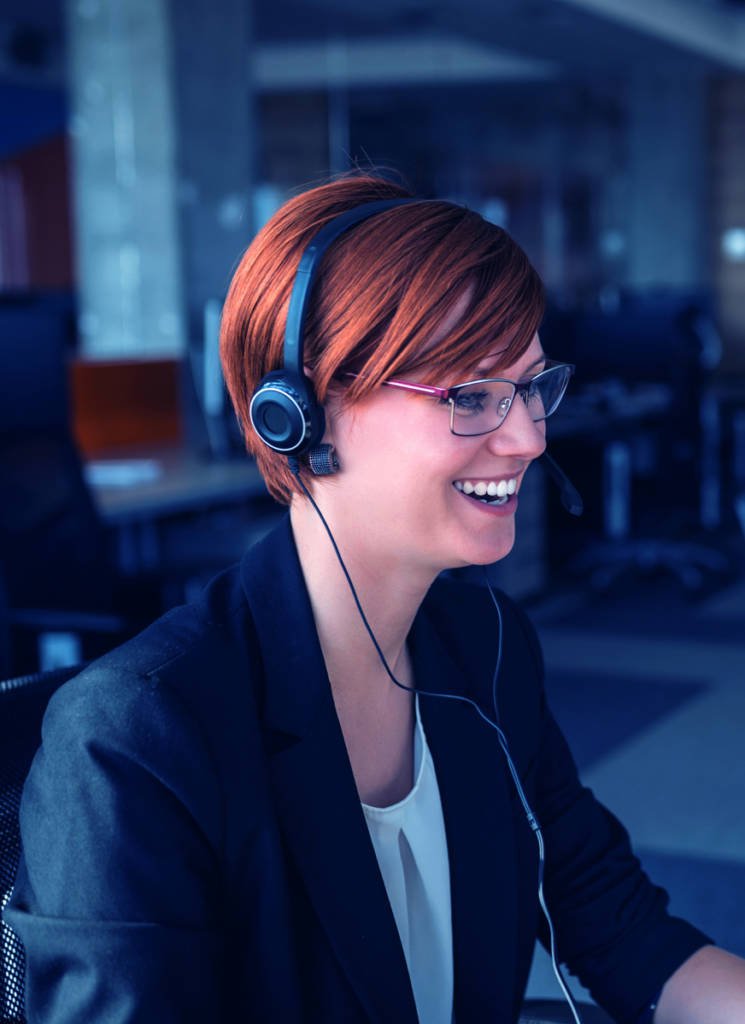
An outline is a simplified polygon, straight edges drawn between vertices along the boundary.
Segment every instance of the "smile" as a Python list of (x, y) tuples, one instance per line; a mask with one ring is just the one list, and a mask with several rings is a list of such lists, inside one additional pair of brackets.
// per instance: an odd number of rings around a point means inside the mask
[(517, 478), (510, 478), (497, 481), (491, 480), (475, 480), (455, 481), (453, 485), (458, 491), (484, 504), (491, 505), (502, 505), (507, 503), (510, 497), (516, 493), (518, 484)]

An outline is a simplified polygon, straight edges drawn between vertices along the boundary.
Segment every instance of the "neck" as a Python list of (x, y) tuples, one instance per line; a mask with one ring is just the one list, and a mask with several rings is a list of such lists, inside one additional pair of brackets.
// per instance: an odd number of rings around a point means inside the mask
[[(330, 540), (317, 513), (307, 499), (294, 498), (290, 509), (293, 532), (332, 688), (369, 685), (370, 678), (387, 677), (371, 639), (365, 628)], [(336, 517), (319, 502), (353, 583), (366, 617), (391, 670), (398, 680), (410, 686), (409, 675), (406, 639), (421, 603), (437, 573), (408, 566), (401, 557), (381, 550), (359, 524), (350, 524), (346, 517)], [(380, 691), (390, 692), (387, 686)]]

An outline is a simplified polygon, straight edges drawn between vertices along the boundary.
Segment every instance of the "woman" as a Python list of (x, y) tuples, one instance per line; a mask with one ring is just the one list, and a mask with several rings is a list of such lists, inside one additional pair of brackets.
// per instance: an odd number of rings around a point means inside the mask
[[(544, 702), (540, 650), (526, 617), (505, 596), (437, 578), (443, 569), (495, 562), (511, 549), (523, 475), (545, 449), (544, 419), (560, 399), (570, 371), (548, 365), (537, 331), (543, 310), (542, 286), (523, 253), (503, 231), (448, 202), (407, 202), (381, 209), (343, 231), (323, 258), (307, 311), (287, 307), (303, 254), (334, 219), (368, 203), (410, 199), (404, 190), (380, 179), (357, 177), (314, 189), (286, 204), (253, 242), (235, 274), (223, 315), (222, 348), (226, 379), (248, 443), (274, 496), (290, 505), (289, 517), (191, 605), (171, 612), (140, 636), (87, 669), (53, 698), (22, 806), (24, 857), (9, 918), (25, 943), (29, 963), (27, 1002), (31, 1021), (158, 1021), (499, 1022), (517, 1019), (536, 935), (547, 939), (537, 900), (538, 848), (522, 799), (536, 812), (546, 850), (545, 887), (561, 956), (619, 1021), (649, 1020), (661, 989), (655, 1021), (731, 1021), (709, 996), (713, 978), (732, 1005), (745, 991), (740, 961), (712, 947), (705, 935), (665, 913), (666, 896), (644, 877), (619, 823), (580, 786), (570, 754)], [(285, 419), (298, 410), (302, 439), (288, 443)], [(508, 738), (520, 792), (498, 739)], [(300, 337), (285, 342), (288, 321)]]

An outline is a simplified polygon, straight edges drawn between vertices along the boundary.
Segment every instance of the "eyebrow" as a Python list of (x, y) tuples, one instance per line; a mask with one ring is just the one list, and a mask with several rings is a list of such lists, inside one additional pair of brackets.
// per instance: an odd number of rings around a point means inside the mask
[[(546, 362), (548, 358), (546, 354), (542, 352), (533, 362), (526, 367), (523, 376), (533, 369)], [(485, 374), (489, 372), (491, 364), (484, 367), (483, 363), (476, 368), (475, 372), (478, 374)]]

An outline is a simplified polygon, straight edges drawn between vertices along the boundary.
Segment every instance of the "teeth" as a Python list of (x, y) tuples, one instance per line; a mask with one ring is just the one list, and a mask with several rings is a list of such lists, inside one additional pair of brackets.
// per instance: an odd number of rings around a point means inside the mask
[(503, 479), (498, 482), (492, 480), (488, 481), (484, 480), (472, 481), (468, 480), (464, 481), (456, 481), (454, 484), (457, 490), (468, 495), (475, 495), (479, 497), (485, 496), (503, 498), (516, 493), (517, 489), (517, 478), (511, 478), (507, 480)]

